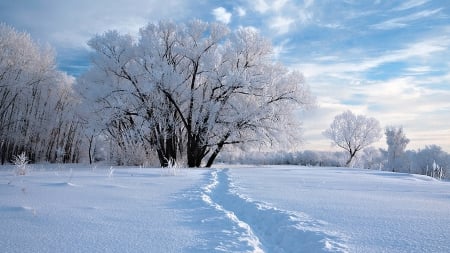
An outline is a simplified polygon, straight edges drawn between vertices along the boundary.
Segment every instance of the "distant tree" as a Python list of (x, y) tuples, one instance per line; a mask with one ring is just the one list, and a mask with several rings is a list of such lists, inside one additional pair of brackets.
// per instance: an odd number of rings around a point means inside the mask
[(356, 115), (349, 111), (345, 111), (345, 112), (336, 116), (328, 129), (323, 132), (323, 135), (331, 140), (333, 144), (347, 151), (348, 153), (348, 159), (345, 166), (350, 166), (353, 159), (358, 152), (381, 138), (381, 128), (379, 122), (374, 118), (368, 118), (362, 115)]
[(450, 168), (450, 154), (446, 153), (440, 146), (434, 145), (429, 145), (424, 148), (417, 151), (414, 164), (416, 172), (425, 175), (431, 176), (435, 176), (435, 170), (437, 166), (442, 172), (440, 177), (448, 177), (449, 172)]
[(79, 90), (91, 97), (90, 101), (94, 103), (106, 131), (122, 150), (131, 146), (142, 145), (148, 154), (156, 151), (161, 165), (165, 167), (173, 160), (186, 159), (188, 167), (211, 166), (219, 153), (225, 145), (263, 141), (272, 142), (280, 140), (290, 125), (294, 127), (292, 113), (294, 109), (304, 108), (313, 102), (308, 87), (304, 84), (302, 75), (270, 60), (272, 49), (269, 41), (261, 37), (254, 29), (241, 28), (231, 33), (225, 25), (194, 20), (186, 24), (177, 24), (170, 22), (162, 22), (149, 25), (140, 30), (140, 38), (136, 41), (129, 36), (112, 31), (96, 36), (89, 41), (89, 45), (95, 51), (93, 68), (78, 81)]
[(368, 147), (361, 151), (362, 153), (359, 158), (358, 165), (360, 168), (371, 169), (379, 170), (383, 169), (384, 160), (384, 156), (382, 151), (383, 150), (372, 147)]
[(386, 141), (388, 146), (387, 155), (387, 168), (394, 172), (402, 169), (406, 164), (403, 160), (404, 155), (406, 147), (410, 140), (406, 137), (401, 126), (397, 128), (392, 126), (385, 129)]

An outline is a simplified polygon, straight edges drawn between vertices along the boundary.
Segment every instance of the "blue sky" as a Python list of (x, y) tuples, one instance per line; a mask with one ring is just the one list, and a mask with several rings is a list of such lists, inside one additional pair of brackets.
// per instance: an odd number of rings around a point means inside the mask
[[(139, 28), (150, 22), (156, 22), (162, 19), (182, 22), (197, 18), (207, 21), (217, 21), (226, 23), (232, 28), (243, 26), (252, 26), (273, 42), (275, 58), (291, 68), (301, 70), (318, 101), (318, 107), (313, 111), (302, 113), (305, 142), (302, 148), (330, 150), (330, 142), (321, 135), (336, 115), (348, 109), (355, 113), (377, 118), (383, 126), (403, 126), (406, 134), (411, 140), (408, 148), (415, 149), (431, 144), (437, 144), (450, 152), (450, 1), (434, 0), (370, 0), (305, 0), (301, 1), (287, 0), (254, 0), (218, 1), (198, 0), (194, 1), (180, 0), (123, 0), (117, 1), (93, 0), (24, 0), (10, 1), (2, 0), (0, 4), (0, 20), (22, 31), (28, 32), (41, 43), (49, 43), (57, 52), (58, 68), (76, 76), (83, 72), (89, 65), (89, 53), (86, 41), (94, 35), (112, 29), (135, 35)], [(386, 147), (384, 138), (375, 146)]]

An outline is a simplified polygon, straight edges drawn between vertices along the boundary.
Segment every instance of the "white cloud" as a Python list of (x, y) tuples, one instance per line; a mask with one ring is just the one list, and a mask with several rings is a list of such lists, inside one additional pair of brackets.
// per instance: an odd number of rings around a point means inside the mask
[(220, 7), (213, 9), (213, 12), (212, 12), (215, 17), (216, 20), (223, 23), (228, 24), (231, 20), (231, 18), (232, 14), (226, 10), (226, 9), (222, 7)]
[(284, 8), (284, 7), (289, 0), (274, 0), (272, 4), (272, 9), (275, 11), (279, 11)]
[(314, 4), (315, 0), (304, 0), (304, 4), (305, 8), (309, 8), (310, 7)]
[[(310, 24), (314, 17), (314, 13), (316, 6), (314, 6), (315, 1), (313, 0), (296, 1), (290, 0), (275, 0), (271, 1), (267, 0), (254, 0), (256, 1), (247, 0), (248, 6), (259, 14), (264, 15), (263, 22), (264, 24), (268, 24), (268, 26), (272, 31), (277, 30), (276, 35), (278, 36), (290, 32), (291, 25), (294, 23), (305, 24)], [(336, 29), (336, 25), (329, 25)]]
[(424, 18), (429, 17), (438, 13), (443, 9), (441, 8), (437, 9), (431, 10), (426, 10), (422, 11), (402, 17), (390, 19), (383, 22), (372, 25), (371, 27), (375, 29), (384, 30), (388, 30), (397, 28), (401, 28), (409, 25), (410, 22), (420, 19)]
[(413, 67), (410, 67), (404, 70), (410, 74), (414, 75), (418, 74), (422, 74), (427, 73), (432, 71), (432, 68), (429, 66), (417, 66)]
[(408, 0), (410, 1), (403, 2), (401, 5), (394, 9), (394, 10), (399, 11), (407, 10), (413, 8), (421, 6), (430, 1), (428, 0)]
[(270, 27), (271, 29), (276, 31), (279, 34), (284, 34), (288, 32), (290, 27), (294, 22), (295, 20), (291, 18), (281, 17), (283, 16), (278, 16), (271, 19), (270, 23)]
[(180, 0), (168, 1), (162, 4), (157, 0), (117, 0), (113, 1), (105, 0), (83, 0), (71, 1), (45, 0), (28, 7), (21, 1), (9, 1), (0, 12), (0, 16), (4, 17), (4, 13), (9, 13), (8, 23), (10, 23), (17, 28), (29, 32), (34, 38), (43, 42), (48, 42), (55, 47), (81, 47), (85, 45), (87, 40), (97, 33), (102, 33), (111, 29), (117, 29), (123, 33), (137, 34), (139, 28), (150, 22), (156, 22), (162, 19), (175, 18), (182, 18), (190, 15), (189, 10), (187, 1)]
[(336, 56), (325, 57), (314, 59), (308, 63), (303, 63), (296, 65), (296, 68), (303, 72), (307, 78), (313, 78), (321, 76), (325, 73), (329, 76), (346, 78), (350, 76), (356, 76), (369, 70), (380, 66), (387, 63), (406, 61), (414, 62), (414, 60), (420, 63), (421, 62), (448, 50), (450, 46), (450, 36), (444, 35), (442, 36), (432, 37), (427, 39), (406, 45), (401, 49), (384, 52), (384, 54), (370, 57), (358, 55), (348, 55), (346, 60), (341, 60)]
[(274, 58), (278, 60), (280, 59), (281, 54), (286, 53), (288, 51), (287, 46), (290, 42), (290, 39), (285, 39), (279, 43), (275, 45), (274, 44), (273, 50)]
[(298, 11), (298, 18), (299, 20), (302, 24), (306, 24), (310, 22), (313, 18), (313, 14), (310, 10), (302, 8), (301, 7)]
[(240, 7), (235, 8), (235, 11), (239, 17), (243, 17), (246, 16), (246, 10), (243, 8), (239, 6)]
[(266, 2), (265, 0), (258, 0), (254, 1), (250, 1), (255, 4), (253, 6), (256, 11), (263, 14), (267, 12), (270, 8), (270, 7)]

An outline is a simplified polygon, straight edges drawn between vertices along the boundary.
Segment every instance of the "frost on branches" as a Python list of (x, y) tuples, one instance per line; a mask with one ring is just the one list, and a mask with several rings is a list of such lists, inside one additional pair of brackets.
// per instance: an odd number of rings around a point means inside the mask
[(402, 127), (391, 127), (386, 128), (385, 132), (386, 138), (386, 142), (388, 146), (387, 155), (387, 169), (392, 170), (393, 172), (397, 171), (403, 167), (407, 163), (404, 159), (405, 151), (406, 147), (410, 140), (406, 137), (403, 131)]
[(136, 145), (142, 146), (147, 154), (156, 152), (162, 166), (168, 166), (168, 161), (186, 160), (188, 167), (211, 166), (224, 145), (251, 142), (268, 142), (281, 141), (292, 125), (299, 126), (293, 121), (292, 112), (300, 108), (306, 108), (313, 100), (301, 74), (297, 72), (288, 71), (286, 67), (272, 61), (272, 48), (270, 43), (259, 35), (254, 29), (242, 28), (232, 32), (225, 25), (194, 20), (186, 24), (177, 24), (170, 22), (151, 24), (141, 29), (138, 39), (112, 31), (96, 36), (89, 41), (90, 47), (95, 51), (92, 69), (78, 80), (78, 89), (99, 119), (100, 125), (119, 148), (126, 149)]
[(350, 111), (346, 111), (336, 116), (328, 129), (323, 132), (324, 136), (330, 139), (333, 144), (347, 151), (348, 153), (348, 159), (345, 166), (350, 166), (353, 159), (359, 151), (367, 147), (371, 144), (377, 141), (382, 137), (380, 123), (374, 118), (368, 118), (362, 115), (355, 115)]
[(14, 160), (16, 154), (24, 152), (31, 161), (43, 161), (56, 162), (56, 150), (63, 150), (65, 154), (61, 162), (78, 162), (81, 139), (80, 133), (81, 126), (74, 112), (77, 102), (72, 95), (72, 87), (73, 79), (62, 72), (56, 70), (55, 57), (52, 49), (41, 46), (32, 40), (29, 34), (17, 31), (6, 24), (0, 23), (0, 160), (1, 164)]

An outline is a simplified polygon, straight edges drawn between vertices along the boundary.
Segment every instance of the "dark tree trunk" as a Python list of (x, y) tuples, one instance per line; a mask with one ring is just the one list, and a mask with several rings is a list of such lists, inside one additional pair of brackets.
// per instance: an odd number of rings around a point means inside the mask
[(208, 151), (206, 146), (198, 135), (193, 135), (195, 136), (189, 136), (188, 139), (187, 151), (188, 167), (192, 168), (195, 167), (201, 167), (201, 163), (204, 157), (207, 155)]
[(207, 162), (206, 167), (210, 168), (214, 162), (216, 158), (225, 144), (225, 143), (231, 134), (231, 132), (228, 132), (220, 141), (217, 145), (216, 149), (214, 151), (209, 158)]
[(209, 158), (205, 167), (210, 168), (214, 162), (217, 156), (221, 150), (223, 146), (223, 144), (221, 145), (219, 144)]
[(171, 164), (170, 163), (177, 160), (177, 154), (178, 140), (177, 136), (173, 135), (171, 137), (167, 138), (161, 138), (158, 149), (157, 150), (158, 158), (160, 162), (161, 167), (167, 167)]
[(352, 161), (356, 154), (357, 150), (353, 151), (352, 152), (351, 148), (349, 152), (350, 156), (346, 163), (346, 167), (349, 167)]
[(88, 140), (89, 145), (88, 149), (89, 163), (92, 164), (92, 149), (94, 136), (92, 135), (91, 135)]

